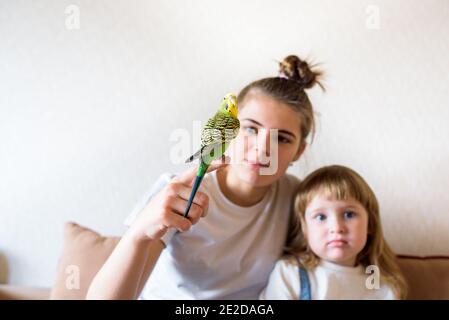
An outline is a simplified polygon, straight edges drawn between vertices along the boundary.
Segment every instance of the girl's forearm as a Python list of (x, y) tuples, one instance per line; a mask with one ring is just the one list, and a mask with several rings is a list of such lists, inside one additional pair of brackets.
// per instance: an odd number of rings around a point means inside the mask
[(156, 262), (163, 247), (159, 244), (154, 242), (160, 242), (159, 240), (153, 241), (149, 240), (145, 241), (133, 239), (129, 234), (125, 233), (108, 259), (93, 280), (89, 288), (86, 299), (136, 299), (141, 289), (142, 276), (146, 274), (145, 268), (152, 268)]

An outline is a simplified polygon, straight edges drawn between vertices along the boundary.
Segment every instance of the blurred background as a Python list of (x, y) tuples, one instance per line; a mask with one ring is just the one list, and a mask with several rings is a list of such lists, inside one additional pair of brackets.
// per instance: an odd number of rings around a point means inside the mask
[[(54, 279), (63, 239), (63, 226), (66, 221), (74, 221), (104, 234), (119, 235), (124, 231), (123, 221), (161, 173), (184, 171), (185, 165), (170, 162), (170, 150), (175, 144), (172, 134), (177, 129), (193, 133), (195, 121), (205, 121), (216, 109), (224, 93), (231, 91), (237, 92), (250, 82), (263, 77), (277, 75), (277, 61), (292, 53), (319, 63), (325, 72), (326, 93), (314, 88), (308, 92), (317, 113), (318, 130), (314, 141), (303, 157), (289, 172), (301, 177), (322, 165), (341, 164), (354, 168), (366, 179), (378, 196), (386, 238), (397, 253), (420, 255), (449, 255), (449, 125), (449, 1), (393, 0), (236, 1), (176, 0), (128, 1), (0, 0), (0, 281), (21, 285), (50, 286)], [(200, 141), (193, 140), (192, 151)]]

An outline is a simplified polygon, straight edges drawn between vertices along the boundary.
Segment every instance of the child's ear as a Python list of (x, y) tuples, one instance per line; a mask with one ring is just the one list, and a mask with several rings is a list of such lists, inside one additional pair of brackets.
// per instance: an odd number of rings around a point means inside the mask
[(305, 141), (301, 143), (292, 161), (293, 161), (293, 162), (298, 160), (305, 150), (305, 149), (307, 145), (307, 144)]

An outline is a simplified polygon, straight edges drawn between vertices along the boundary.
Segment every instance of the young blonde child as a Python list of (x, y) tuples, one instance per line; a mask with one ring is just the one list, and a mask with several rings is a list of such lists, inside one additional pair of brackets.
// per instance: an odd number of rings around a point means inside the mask
[(346, 167), (334, 165), (321, 168), (313, 172), (301, 182), (295, 201), (295, 208), (286, 249), (287, 256), (276, 263), (267, 285), (260, 295), (260, 299), (400, 299), (404, 298), (406, 291), (405, 281), (396, 262), (394, 254), (384, 239), (380, 219), (378, 202), (375, 195), (363, 178), (354, 171)]

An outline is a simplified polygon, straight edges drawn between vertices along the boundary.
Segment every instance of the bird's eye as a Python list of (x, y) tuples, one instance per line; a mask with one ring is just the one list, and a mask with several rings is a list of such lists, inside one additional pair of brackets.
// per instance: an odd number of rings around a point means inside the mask
[(228, 107), (228, 105), (227, 103), (225, 108), (226, 108), (227, 111)]

